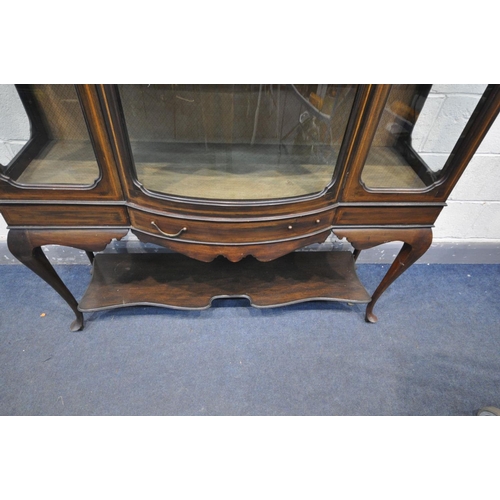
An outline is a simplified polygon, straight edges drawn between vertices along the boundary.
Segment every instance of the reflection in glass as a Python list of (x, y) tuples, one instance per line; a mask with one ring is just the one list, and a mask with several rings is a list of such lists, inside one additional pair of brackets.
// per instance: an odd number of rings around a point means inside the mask
[(486, 85), (409, 85), (393, 85), (364, 167), (361, 178), (366, 187), (374, 189), (424, 189), (440, 179), (444, 165), (480, 99)]
[[(92, 185), (99, 176), (99, 169), (76, 92), (74, 85), (18, 85), (3, 89), (0, 93), (0, 108), (2, 127), (0, 141), (10, 144), (11, 154), (0, 157), (1, 173), (20, 184), (31, 185), (61, 184), (65, 185), (86, 186)], [(13, 143), (17, 148), (12, 148)]]
[(149, 190), (180, 196), (212, 199), (243, 200), (294, 197), (320, 192), (331, 182), (337, 158), (354, 98), (356, 87), (349, 85), (171, 85), (119, 85), (120, 94), (138, 180)]

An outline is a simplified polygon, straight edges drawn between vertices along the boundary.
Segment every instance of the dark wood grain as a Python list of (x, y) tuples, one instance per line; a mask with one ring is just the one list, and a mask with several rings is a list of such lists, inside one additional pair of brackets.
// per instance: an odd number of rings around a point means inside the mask
[(163, 231), (169, 233), (176, 233), (185, 226), (186, 230), (177, 239), (208, 243), (228, 244), (233, 243), (262, 243), (299, 237), (306, 237), (310, 234), (328, 230), (332, 222), (333, 211), (324, 212), (319, 214), (298, 216), (273, 220), (211, 221), (191, 219), (180, 219), (176, 217), (170, 217), (140, 210), (129, 209), (132, 226), (137, 229), (158, 236), (162, 236), (161, 232), (151, 223), (154, 222)]
[(10, 251), (19, 261), (30, 269), (48, 283), (68, 304), (75, 314), (76, 318), (69, 328), (73, 331), (77, 331), (83, 329), (83, 315), (78, 309), (77, 301), (58, 275), (46, 257), (40, 246), (33, 245), (30, 240), (28, 232), (20, 230), (10, 230), (8, 236), (8, 246)]
[[(83, 318), (76, 308), (76, 302), (43, 255), (41, 246), (54, 244), (71, 246), (84, 250), (92, 262), (94, 252), (102, 251), (113, 238), (121, 238), (131, 229), (141, 241), (160, 245), (184, 255), (149, 267), (144, 263), (145, 257), (128, 256), (118, 263), (130, 262), (131, 268), (122, 277), (138, 274), (136, 289), (124, 288), (131, 300), (159, 301), (171, 305), (172, 283), (183, 283), (179, 273), (172, 282), (170, 272), (162, 267), (166, 262), (176, 263), (192, 285), (186, 296), (194, 307), (205, 307), (217, 295), (248, 296), (260, 307), (320, 297), (330, 300), (370, 300), (359, 291), (352, 263), (345, 263), (346, 256), (328, 257), (320, 253), (307, 253), (307, 257), (297, 257), (291, 252), (311, 244), (324, 242), (333, 228), (336, 235), (347, 238), (355, 248), (354, 259), (365, 249), (391, 241), (404, 242), (401, 251), (375, 292), (367, 309), (367, 321), (376, 321), (372, 308), (388, 286), (426, 252), (432, 240), (431, 228), (442, 209), (447, 198), (500, 111), (500, 85), (489, 85), (444, 167), (442, 177), (434, 184), (422, 188), (368, 189), (360, 178), (373, 142), (385, 144), (384, 111), (391, 89), (391, 85), (359, 85), (357, 91), (331, 183), (320, 193), (293, 198), (234, 202), (163, 195), (145, 190), (135, 177), (129, 138), (117, 87), (113, 85), (77, 85), (78, 106), (82, 109), (86, 129), (82, 134), (89, 138), (102, 175), (90, 186), (22, 185), (0, 174), (0, 211), (9, 225), (9, 247), (17, 258), (49, 283), (69, 304), (77, 316), (73, 329), (83, 327)], [(19, 176), (40, 144), (32, 141), (17, 158), (11, 174)], [(105, 289), (99, 284), (89, 289), (95, 304), (102, 300), (113, 308), (125, 298), (101, 296)], [(35, 102), (28, 110), (42, 143), (45, 137)], [(246, 277), (246, 290), (235, 287), (241, 271)], [(219, 132), (230, 141), (230, 124), (225, 123)], [(97, 255), (95, 261), (98, 270), (110, 262)], [(264, 300), (267, 285), (271, 285), (270, 302)], [(304, 259), (305, 268), (298, 270), (296, 259)], [(337, 268), (338, 262), (344, 262), (347, 272)], [(163, 282), (170, 283), (168, 291), (162, 290)], [(296, 270), (289, 274), (283, 269), (289, 266)], [(157, 228), (168, 234), (180, 234), (174, 237), (163, 235)], [(346, 295), (337, 287), (345, 284)], [(198, 123), (198, 127), (206, 127), (208, 123)], [(26, 86), (27, 97), (32, 91)], [(230, 283), (223, 292), (224, 282)], [(355, 288), (352, 299), (350, 286)], [(190, 132), (184, 127), (182, 134)]]
[(266, 242), (262, 244), (217, 244), (211, 243), (205, 244), (160, 237), (146, 233), (133, 229), (132, 232), (142, 241), (146, 243), (152, 243), (163, 246), (172, 250), (183, 254), (200, 261), (209, 262), (220, 256), (222, 256), (233, 262), (237, 262), (250, 255), (262, 262), (267, 262), (280, 257), (295, 250), (311, 244), (324, 242), (330, 233), (330, 230), (322, 231), (314, 235), (276, 242)]
[(333, 225), (347, 225), (433, 225), (444, 206), (414, 206), (410, 207), (391, 205), (393, 206), (378, 206), (360, 207), (354, 206), (344, 207), (340, 207), (336, 210)]
[(20, 226), (39, 226), (43, 227), (54, 226), (58, 226), (62, 227), (67, 226), (125, 226), (129, 226), (128, 214), (126, 208), (121, 206), (91, 205), (71, 205), (67, 204), (61, 205), (36, 204), (22, 205), (11, 204), (2, 206), (0, 201), (0, 210), (6, 221), (11, 227)]
[(423, 255), (428, 249), (432, 242), (432, 228), (406, 229), (345, 229), (341, 228), (335, 230), (335, 234), (341, 238), (346, 237), (356, 250), (356, 259), (361, 250), (367, 249), (391, 241), (403, 241), (403, 247), (374, 293), (371, 301), (366, 310), (366, 320), (371, 323), (377, 322), (377, 317), (373, 314), (373, 309), (377, 301), (384, 292), (394, 281)]
[(16, 229), (9, 231), (9, 235), (13, 232), (18, 232), (23, 233), (25, 238), (33, 248), (35, 247), (49, 245), (60, 245), (67, 246), (90, 252), (98, 252), (104, 250), (109, 243), (114, 239), (119, 240), (128, 234), (128, 229), (112, 228), (90, 229), (62, 229)]
[(93, 230), (58, 230), (54, 231), (46, 230), (29, 230), (15, 229), (9, 231), (7, 241), (10, 252), (22, 263), (48, 283), (69, 305), (77, 317), (70, 327), (71, 331), (77, 331), (82, 329), (84, 325), (84, 319), (82, 314), (78, 309), (77, 301), (58, 275), (46, 257), (42, 249), (42, 245), (61, 244), (81, 249), (87, 252), (102, 251), (113, 238), (122, 238), (128, 232), (123, 230), (116, 231), (108, 230), (97, 231)]
[(357, 278), (352, 257), (349, 252), (327, 253), (296, 252), (268, 263), (261, 263), (250, 257), (234, 264), (224, 259), (218, 259), (211, 263), (196, 262), (179, 254), (102, 254), (96, 256), (92, 280), (79, 305), (80, 311), (91, 311), (135, 305), (150, 305), (165, 306), (180, 309), (206, 309), (215, 298), (234, 297), (247, 297), (253, 307), (274, 307), (312, 300), (346, 301), (356, 303), (367, 303), (371, 298)]

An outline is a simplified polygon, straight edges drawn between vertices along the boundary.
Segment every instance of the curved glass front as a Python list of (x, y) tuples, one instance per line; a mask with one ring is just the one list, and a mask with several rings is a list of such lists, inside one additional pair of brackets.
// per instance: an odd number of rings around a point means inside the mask
[(361, 182), (370, 190), (398, 191), (427, 189), (442, 178), (445, 164), (466, 126), (487, 85), (447, 84), (431, 85), (407, 85), (399, 84), (392, 87), (361, 175)]
[(307, 84), (301, 85), (172, 85), (120, 85), (119, 90), (137, 178), (146, 190), (177, 196), (203, 199), (240, 200), (277, 199), (304, 196), (320, 192), (331, 183), (337, 160), (356, 92), (356, 85)]
[(0, 173), (20, 185), (33, 186), (55, 185), (83, 187), (92, 186), (99, 177), (100, 172), (77, 95), (75, 86), (65, 85), (0, 85)]

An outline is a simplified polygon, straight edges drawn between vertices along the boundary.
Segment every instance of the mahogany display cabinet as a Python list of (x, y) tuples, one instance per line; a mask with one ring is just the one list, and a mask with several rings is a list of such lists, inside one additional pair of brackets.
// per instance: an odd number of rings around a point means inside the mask
[[(234, 85), (165, 85), (15, 85), (7, 106), (0, 107), (0, 120), (12, 122), (10, 153), (0, 165), (0, 210), (8, 225), (8, 247), (13, 255), (52, 286), (70, 306), (77, 317), (70, 329), (83, 329), (83, 313), (133, 305), (147, 305), (186, 309), (206, 309), (215, 298), (244, 297), (255, 307), (276, 307), (315, 299), (367, 304), (366, 321), (375, 322), (374, 305), (390, 284), (424, 254), (432, 242), (432, 228), (450, 193), (500, 111), (500, 85), (486, 85), (451, 147), (430, 164), (419, 149), (422, 137), (432, 133), (418, 120), (433, 94), (432, 85), (336, 85), (332, 84)], [(78, 303), (44, 255), (44, 245), (62, 245), (85, 250), (93, 266), (89, 287)], [(355, 261), (361, 251), (390, 241), (402, 241), (402, 248), (372, 296), (356, 276)], [(113, 253), (104, 251), (109, 244), (126, 236), (131, 231), (142, 242), (167, 247), (171, 252)], [(354, 251), (296, 251), (312, 244), (324, 242), (331, 234), (350, 243)]]

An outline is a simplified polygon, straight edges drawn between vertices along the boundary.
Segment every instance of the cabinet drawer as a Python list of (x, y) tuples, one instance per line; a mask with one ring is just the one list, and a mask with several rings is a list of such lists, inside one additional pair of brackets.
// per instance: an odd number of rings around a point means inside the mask
[(210, 220), (190, 220), (165, 216), (134, 209), (129, 210), (132, 227), (146, 233), (165, 238), (203, 243), (220, 244), (259, 243), (301, 238), (329, 230), (332, 218), (332, 211), (323, 212), (319, 214), (300, 216), (278, 220), (229, 222)]

